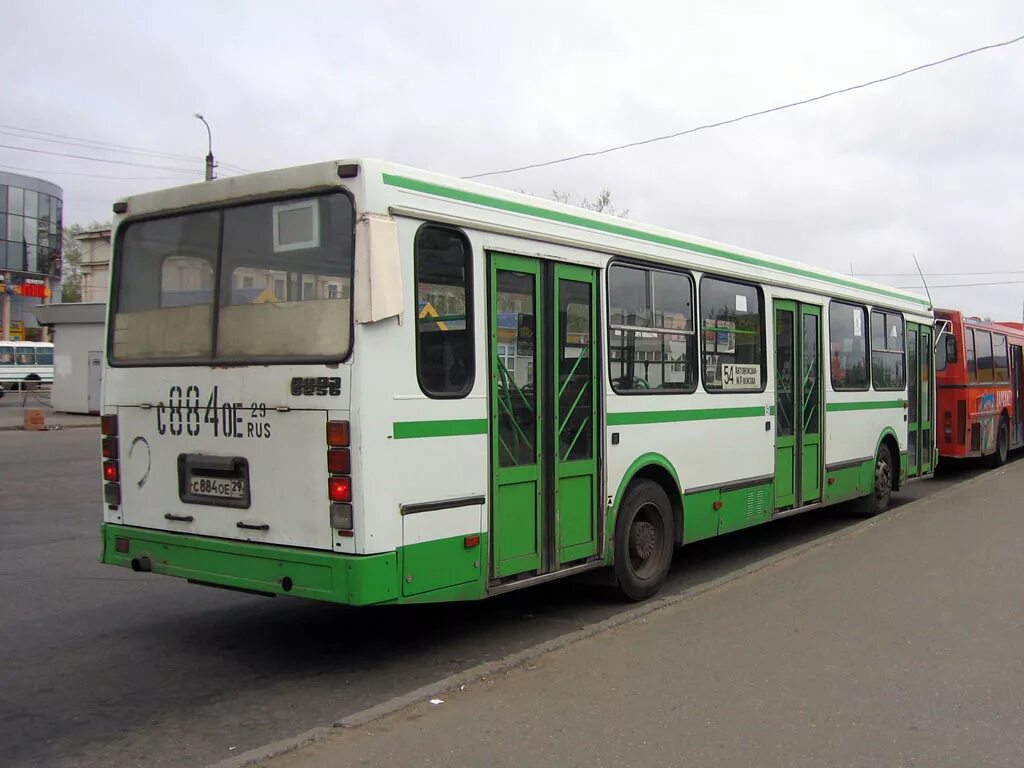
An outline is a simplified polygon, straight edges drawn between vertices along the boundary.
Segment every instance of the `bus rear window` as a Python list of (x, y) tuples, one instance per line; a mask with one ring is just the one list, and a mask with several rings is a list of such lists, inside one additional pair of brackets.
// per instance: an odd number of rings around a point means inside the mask
[(117, 362), (204, 361), (231, 362), (292, 360), (296, 359), (339, 360), (347, 355), (351, 339), (351, 295), (354, 213), (350, 198), (341, 193), (296, 200), (268, 202), (129, 223), (119, 239), (117, 278), (111, 336), (112, 359)]

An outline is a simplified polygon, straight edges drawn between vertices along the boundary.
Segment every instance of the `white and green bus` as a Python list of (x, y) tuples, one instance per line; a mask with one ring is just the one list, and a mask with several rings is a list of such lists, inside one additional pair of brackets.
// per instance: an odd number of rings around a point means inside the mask
[[(510, 192), (372, 160), (326, 163), (238, 177), (131, 197), (116, 204), (112, 286), (103, 385), (103, 562), (229, 588), (357, 605), (474, 599), (594, 569), (609, 568), (625, 597), (642, 600), (659, 589), (677, 547), (838, 502), (854, 502), (864, 514), (879, 513), (909, 476), (930, 475), (933, 463), (932, 312), (927, 299), (886, 286)], [(908, 422), (910, 395), (920, 417)]]

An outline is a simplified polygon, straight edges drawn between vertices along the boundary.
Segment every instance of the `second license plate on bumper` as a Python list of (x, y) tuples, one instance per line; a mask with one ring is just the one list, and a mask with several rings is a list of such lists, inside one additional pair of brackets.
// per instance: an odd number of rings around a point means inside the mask
[(179, 498), (183, 503), (243, 508), (249, 508), (251, 503), (251, 489), (248, 462), (244, 457), (228, 457), (199, 454), (179, 454), (178, 461)]
[(221, 478), (198, 475), (192, 475), (189, 480), (189, 490), (192, 495), (201, 496), (208, 496), (221, 499), (244, 499), (248, 496), (246, 480), (236, 478)]

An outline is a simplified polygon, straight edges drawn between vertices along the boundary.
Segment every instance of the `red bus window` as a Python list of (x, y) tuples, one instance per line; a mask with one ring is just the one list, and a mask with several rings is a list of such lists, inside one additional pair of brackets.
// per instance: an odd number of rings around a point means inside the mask
[(968, 377), (968, 382), (978, 382), (974, 333), (973, 329), (965, 329), (965, 354)]

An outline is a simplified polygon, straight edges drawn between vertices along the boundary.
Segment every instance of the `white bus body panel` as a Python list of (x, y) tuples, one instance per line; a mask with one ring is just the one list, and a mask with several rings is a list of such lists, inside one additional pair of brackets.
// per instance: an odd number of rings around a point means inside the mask
[[(128, 525), (214, 537), (341, 551), (352, 548), (351, 541), (337, 541), (330, 526), (328, 488), (326, 429), (328, 418), (347, 418), (351, 389), (350, 366), (258, 366), (242, 367), (110, 368), (104, 384), (105, 412), (118, 415), (122, 502), (119, 512), (107, 511), (107, 520)], [(178, 457), (183, 454), (244, 458), (248, 463), (251, 502), (248, 509), (211, 504), (185, 503), (180, 499)], [(291, 396), (289, 386), (290, 376), (323, 376), (326, 372), (342, 377), (342, 395), (334, 397)], [(190, 386), (198, 391), (199, 405), (196, 417), (183, 412), (180, 430), (172, 425), (169, 394), (172, 387), (179, 387), (186, 398)], [(216, 428), (208, 404), (216, 386), (218, 403)], [(265, 531), (237, 527), (240, 522), (251, 526), (268, 525)], [(353, 451), (353, 474), (358, 473), (358, 453)], [(192, 517), (192, 521), (173, 519)]]

